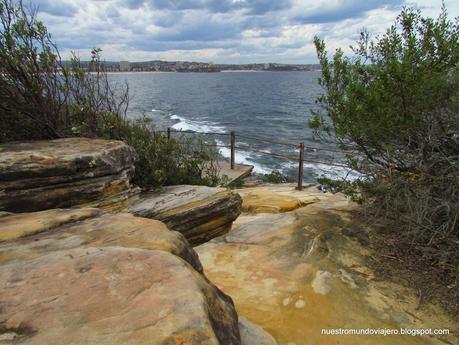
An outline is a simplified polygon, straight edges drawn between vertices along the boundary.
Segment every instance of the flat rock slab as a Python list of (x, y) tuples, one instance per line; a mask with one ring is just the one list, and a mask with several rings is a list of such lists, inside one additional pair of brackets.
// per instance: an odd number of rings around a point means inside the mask
[(238, 321), (232, 300), (220, 291), (203, 275), (198, 256), (181, 234), (170, 230), (160, 221), (136, 217), (127, 213), (108, 214), (96, 209), (82, 209), (72, 210), (49, 210), (40, 212), (4, 215), (0, 222), (0, 324), (0, 343), (47, 344), (240, 344)]
[(58, 140), (23, 142), (13, 142), (0, 145), (0, 211), (23, 212), (40, 210), (58, 207), (67, 207), (114, 195), (130, 189), (129, 181), (134, 172), (134, 163), (136, 156), (135, 150), (121, 141), (81, 138), (67, 138)]
[(30, 213), (12, 214), (8, 216), (2, 217), (0, 224), (0, 264), (15, 260), (20, 260), (64, 249), (71, 249), (86, 246), (106, 247), (111, 246), (116, 246), (132, 248), (153, 249), (167, 251), (185, 260), (199, 272), (202, 272), (202, 267), (195, 252), (180, 233), (169, 230), (165, 224), (160, 221), (137, 217), (127, 213), (109, 214), (97, 209), (84, 208), (80, 209), (56, 209)]
[(54, 229), (69, 223), (73, 223), (85, 219), (94, 217), (101, 214), (100, 210), (92, 208), (86, 208), (82, 209), (71, 209), (67, 210), (63, 209), (54, 209), (45, 211), (29, 213), (24, 213), (16, 214), (12, 213), (6, 214), (4, 218), (1, 220), (0, 231), (0, 242), (17, 239)]
[(189, 344), (239, 344), (237, 324), (237, 317), (227, 297), (214, 287), (200, 274), (195, 271), (184, 261), (164, 251), (109, 247), (105, 248), (82, 248), (57, 252), (20, 263), (14, 263), (0, 267), (1, 310), (0, 315), (1, 332), (11, 339), (11, 343), (32, 344)]
[[(388, 281), (376, 280), (368, 261), (376, 254), (352, 234), (348, 236), (344, 230), (353, 224), (360, 224), (354, 205), (342, 195), (323, 193), (313, 188), (300, 192), (291, 189), (290, 195), (287, 186), (262, 186), (256, 195), (271, 195), (274, 201), (290, 196), (304, 202), (312, 199), (315, 203), (289, 212), (270, 214), (264, 212), (243, 214), (234, 223), (229, 233), (196, 247), (206, 275), (222, 290), (233, 297), (239, 316), (257, 324), (274, 337), (278, 344), (303, 345), (343, 345), (366, 344), (370, 345), (395, 344), (458, 344), (458, 322), (432, 303), (418, 308), (418, 292)], [(355, 329), (447, 328), (452, 332), (449, 336), (371, 335), (324, 335), (321, 331), (340, 328)], [(241, 337), (253, 334), (241, 327)], [(263, 205), (270, 206), (268, 199), (263, 199)], [(250, 193), (256, 192), (254, 187)]]
[(307, 187), (302, 191), (296, 190), (296, 184), (288, 183), (281, 184), (263, 184), (263, 186), (244, 188), (233, 190), (242, 196), (243, 202), (241, 211), (251, 213), (277, 213), (288, 212), (312, 204), (321, 203), (321, 207), (325, 207), (329, 208), (347, 206), (351, 205), (350, 201), (344, 198), (324, 193), (313, 186)]
[(132, 205), (127, 208), (127, 211), (137, 216), (156, 219), (163, 221), (170, 229), (181, 232), (192, 244), (198, 244), (203, 243), (217, 236), (224, 234), (230, 230), (232, 222), (240, 215), (242, 201), (239, 195), (225, 188), (217, 188), (201, 186), (193, 186), (183, 185), (166, 187), (161, 192), (150, 192), (142, 194), (138, 198)]

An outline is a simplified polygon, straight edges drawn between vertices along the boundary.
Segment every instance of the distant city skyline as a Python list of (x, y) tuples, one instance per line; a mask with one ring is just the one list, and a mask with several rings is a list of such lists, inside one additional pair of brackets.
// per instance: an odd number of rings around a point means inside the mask
[[(396, 0), (363, 1), (349, 0), (277, 0), (107, 0), (30, 0), (39, 10), (38, 18), (48, 27), (64, 58), (68, 58), (73, 50), (84, 60), (89, 58), (92, 47), (101, 47), (104, 60), (137, 62), (154, 60), (210, 62), (220, 64), (273, 63), (296, 64), (315, 64), (317, 60), (312, 40), (315, 34), (326, 40), (329, 52), (341, 46), (346, 49), (355, 42), (364, 27), (373, 35), (383, 34), (393, 22), (403, 6), (411, 5), (420, 9), (424, 15), (434, 17), (440, 13), (441, 0), (400, 1)], [(450, 18), (459, 16), (459, 2), (450, 0), (445, 2)]]

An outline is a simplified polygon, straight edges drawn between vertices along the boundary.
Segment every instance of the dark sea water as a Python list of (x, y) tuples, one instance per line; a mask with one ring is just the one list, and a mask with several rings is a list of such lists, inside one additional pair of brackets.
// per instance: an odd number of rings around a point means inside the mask
[[(311, 115), (311, 109), (316, 109), (315, 99), (321, 94), (322, 90), (318, 83), (320, 72), (257, 72), (203, 73), (131, 73), (109, 74), (114, 83), (128, 82), (132, 99), (129, 110), (129, 117), (136, 117), (143, 113), (153, 117), (156, 129), (171, 127), (178, 130), (191, 130), (201, 132), (223, 132), (235, 131), (237, 135), (253, 135), (272, 140), (298, 144), (303, 141), (307, 146), (322, 147), (326, 145), (313, 139), (313, 134), (307, 123)], [(236, 154), (236, 162), (254, 165), (254, 171), (261, 173), (268, 173), (275, 170), (294, 176), (298, 165), (297, 161), (290, 161), (257, 153), (238, 150)], [(305, 181), (313, 181), (319, 176), (324, 175), (333, 177), (346, 175), (348, 170), (316, 163), (304, 163)], [(241, 147), (285, 154), (298, 157), (298, 149), (258, 142), (244, 138), (236, 137), (236, 145)], [(310, 150), (306, 154), (306, 159), (317, 160), (340, 160), (332, 153), (315, 152)], [(218, 144), (228, 144), (228, 138), (224, 136), (215, 136)], [(225, 157), (229, 157), (229, 150), (224, 148), (220, 152)]]

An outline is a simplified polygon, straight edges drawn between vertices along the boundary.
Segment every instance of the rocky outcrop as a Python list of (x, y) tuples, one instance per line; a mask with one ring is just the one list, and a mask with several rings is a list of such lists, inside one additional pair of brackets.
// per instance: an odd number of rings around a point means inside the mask
[(122, 142), (96, 139), (78, 138), (67, 138), (49, 141), (15, 142), (0, 145), (0, 211), (24, 212), (48, 209), (58, 207), (67, 207), (80, 204), (130, 191), (130, 185), (129, 181), (134, 172), (135, 151)]
[[(129, 214), (120, 213), (116, 214), (109, 214), (97, 209), (82, 208), (65, 210), (55, 209), (30, 213), (13, 214), (3, 217), (0, 226), (0, 240), (6, 243), (0, 243), (0, 264), (13, 259), (24, 259), (31, 256), (40, 255), (53, 251), (88, 246), (95, 246), (99, 247), (116, 246), (135, 248), (163, 250), (171, 253), (185, 260), (199, 272), (202, 272), (202, 267), (196, 254), (180, 234), (169, 230), (162, 222), (133, 216)], [(13, 242), (5, 242), (5, 241), (17, 240)]]
[[(368, 241), (362, 241), (360, 237), (346, 230), (359, 224), (359, 217), (355, 212), (356, 206), (340, 194), (332, 195), (310, 187), (301, 192), (295, 190), (293, 185), (251, 187), (250, 191), (238, 190), (241, 195), (248, 196), (252, 205), (251, 212), (239, 216), (230, 233), (194, 248), (198, 253), (206, 274), (219, 288), (233, 298), (240, 318), (246, 318), (260, 326), (274, 337), (279, 344), (301, 345), (314, 344), (323, 345), (345, 344), (432, 344), (457, 343), (458, 324), (437, 306), (430, 304), (419, 308), (418, 292), (394, 283), (376, 279), (369, 263), (375, 254), (368, 245)], [(324, 335), (321, 331), (339, 328), (356, 329), (449, 328), (451, 335), (418, 337), (398, 335), (383, 336), (371, 335)], [(289, 205), (294, 198), (307, 206), (283, 213), (279, 207), (284, 196)], [(258, 199), (260, 203), (256, 203), (254, 195), (271, 197)], [(246, 334), (241, 326), (241, 337)], [(269, 200), (275, 200), (271, 206)]]
[(134, 173), (135, 151), (122, 142), (106, 140), (82, 138), (67, 138), (59, 140), (9, 143), (0, 145), (0, 212), (26, 212), (75, 206), (100, 208), (112, 212), (128, 212), (141, 217), (162, 220), (173, 230), (179, 231), (193, 244), (199, 244), (227, 232), (240, 212), (242, 200), (238, 195), (224, 188), (213, 188), (202, 186), (178, 186), (166, 187), (159, 191), (155, 191), (140, 193), (140, 189), (131, 185), (130, 180)]
[[(240, 213), (242, 200), (239, 195), (226, 189), (197, 186), (182, 186), (166, 187), (161, 192), (141, 192), (129, 183), (134, 171), (135, 152), (122, 142), (79, 138), (0, 145), (0, 311), (0, 343), (58, 344), (240, 344), (241, 340), (248, 345), (276, 345), (275, 340), (260, 327), (244, 319), (238, 320), (232, 300), (206, 279), (198, 257), (183, 236), (194, 244), (201, 243), (227, 232)], [(73, 209), (57, 209), (69, 206), (79, 206)]]
[(202, 275), (200, 262), (196, 254), (181, 234), (168, 230), (164, 224), (158, 221), (136, 217), (130, 214), (108, 214), (96, 209), (80, 209), (76, 210), (53, 210), (31, 213), (3, 215), (0, 224), (0, 332), (0, 340), (7, 343), (44, 344), (240, 344), (237, 316), (231, 299), (220, 291)]
[(313, 193), (310, 188), (308, 193), (305, 193), (296, 189), (293, 184), (263, 184), (263, 188), (257, 187), (253, 187), (234, 190), (243, 198), (242, 211), (249, 213), (279, 213), (291, 211), (307, 205), (319, 202), (324, 198), (329, 200), (331, 196), (329, 195), (325, 196), (325, 194), (319, 191)]
[(172, 186), (163, 188), (161, 192), (155, 192), (145, 193), (139, 196), (132, 205), (127, 208), (127, 211), (137, 216), (156, 219), (163, 221), (170, 229), (181, 232), (192, 244), (198, 244), (203, 243), (217, 236), (222, 235), (229, 231), (232, 223), (240, 214), (242, 201), (239, 195), (224, 188), (214, 188), (202, 186), (185, 186)]

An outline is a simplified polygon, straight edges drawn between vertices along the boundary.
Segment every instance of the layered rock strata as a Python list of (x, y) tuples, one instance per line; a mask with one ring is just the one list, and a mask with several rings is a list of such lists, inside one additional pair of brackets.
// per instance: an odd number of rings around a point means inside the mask
[(68, 138), (48, 141), (16, 142), (0, 144), (0, 211), (24, 212), (41, 210), (59, 207), (68, 207), (112, 196), (130, 191), (130, 179), (133, 175), (136, 153), (132, 148), (120, 141), (80, 138)]
[(216, 188), (201, 186), (195, 186), (183, 185), (165, 187), (162, 191), (158, 192), (143, 193), (135, 199), (132, 205), (127, 207), (127, 211), (137, 216), (156, 219), (163, 221), (169, 228), (180, 232), (189, 240), (191, 244), (198, 244), (203, 243), (213, 238), (224, 234), (230, 230), (232, 222), (240, 215), (242, 201), (241, 197), (237, 194), (225, 188)]

